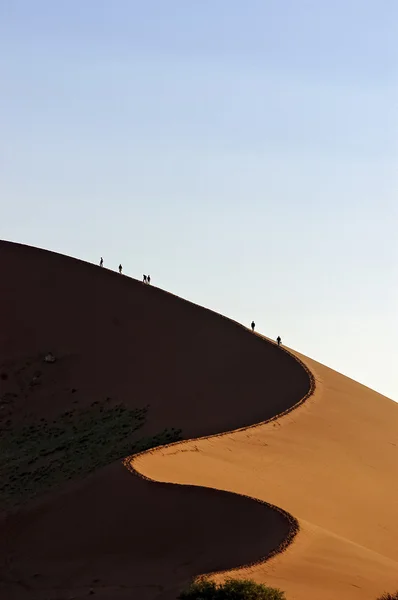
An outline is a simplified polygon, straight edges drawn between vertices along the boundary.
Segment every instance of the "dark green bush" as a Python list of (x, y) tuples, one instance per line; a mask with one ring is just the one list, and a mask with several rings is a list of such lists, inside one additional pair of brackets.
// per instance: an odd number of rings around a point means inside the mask
[(227, 579), (224, 584), (219, 584), (207, 579), (202, 579), (190, 585), (187, 590), (182, 592), (179, 597), (180, 600), (286, 600), (285, 594), (280, 590), (268, 587), (263, 584), (259, 584), (251, 580)]
[(188, 589), (184, 591), (180, 594), (179, 599), (184, 600), (204, 600), (216, 598), (218, 587), (216, 583), (206, 579), (205, 579), (192, 583)]
[(376, 600), (398, 600), (398, 590), (396, 593), (392, 594), (389, 593), (385, 593)]

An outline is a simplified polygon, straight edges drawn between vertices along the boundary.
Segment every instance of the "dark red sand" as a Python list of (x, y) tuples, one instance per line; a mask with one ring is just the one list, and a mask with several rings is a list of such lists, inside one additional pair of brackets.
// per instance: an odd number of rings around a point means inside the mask
[[(166, 427), (182, 428), (184, 439), (219, 432), (262, 421), (294, 405), (309, 389), (308, 375), (293, 358), (232, 321), (161, 290), (99, 267), (49, 252), (0, 241), (0, 365), (11, 377), (0, 381), (3, 390), (13, 385), (18, 395), (12, 420), (27, 423), (42, 417), (50, 418), (71, 408), (72, 397), (82, 407), (108, 397), (129, 407), (151, 406), (143, 433), (155, 433)], [(84, 598), (92, 589), (96, 598), (171, 599), (190, 576), (253, 561), (280, 543), (287, 532), (285, 520), (268, 508), (248, 499), (212, 490), (151, 484), (131, 475), (119, 462), (100, 470), (81, 481), (70, 483), (0, 521), (1, 545), (0, 600), (25, 598), (50, 599)], [(42, 385), (32, 390), (25, 385), (36, 360), (50, 350), (57, 358), (55, 365), (47, 365)], [(20, 369), (18, 388), (15, 374)], [(24, 368), (29, 359), (34, 364)]]

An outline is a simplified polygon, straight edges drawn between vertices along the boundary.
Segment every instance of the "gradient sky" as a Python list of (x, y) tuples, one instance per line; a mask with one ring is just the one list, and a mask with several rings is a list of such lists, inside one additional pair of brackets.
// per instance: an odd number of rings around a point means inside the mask
[(398, 4), (396, 0), (45, 0), (0, 0), (0, 237), (54, 250), (95, 262), (103, 255), (106, 267), (115, 268), (121, 261), (126, 273), (138, 278), (149, 272), (154, 284), (248, 324), (255, 319), (258, 330), (274, 338), (279, 334), (285, 343), (398, 401), (398, 315), (398, 185)]

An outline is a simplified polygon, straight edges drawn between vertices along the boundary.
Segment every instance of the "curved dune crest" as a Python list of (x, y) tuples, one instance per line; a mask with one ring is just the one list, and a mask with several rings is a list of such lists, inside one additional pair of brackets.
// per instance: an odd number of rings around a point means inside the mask
[[(8, 374), (7, 385), (15, 385), (17, 392), (11, 417), (16, 424), (30, 423), (40, 418), (50, 419), (70, 407), (72, 386), (74, 399), (83, 408), (104, 396), (130, 407), (150, 406), (143, 433), (150, 436), (165, 427), (179, 427), (188, 438), (224, 432), (266, 420), (295, 406), (310, 390), (308, 373), (289, 355), (229, 319), (140, 282), (67, 257), (24, 246), (0, 242), (0, 262), (3, 308), (0, 332), (0, 362)], [(84, 597), (92, 587), (101, 598), (125, 598), (138, 591), (142, 598), (170, 598), (191, 577), (205, 572), (225, 570), (253, 562), (283, 544), (291, 531), (284, 514), (241, 496), (215, 490), (170, 486), (160, 488), (132, 476), (120, 463), (99, 470), (84, 479), (68, 483), (42, 498), (38, 498), (15, 513), (1, 518), (0, 529), (4, 534), (0, 539), (0, 585), (6, 596), (40, 598), (54, 593)], [(56, 358), (39, 386), (27, 387), (21, 377), (26, 361), (39, 360), (50, 350)]]
[(304, 404), (275, 423), (260, 425), (247, 431), (207, 440), (185, 443), (184, 452), (160, 449), (153, 454), (139, 457), (139, 470), (155, 479), (170, 478), (181, 483), (191, 483), (193, 476), (198, 484), (242, 493), (271, 502), (296, 516), (300, 524), (300, 534), (285, 552), (260, 565), (234, 572), (239, 576), (247, 576), (284, 588), (288, 597), (297, 600), (322, 597), (331, 600), (338, 597), (346, 600), (374, 599), (386, 589), (395, 589), (397, 584), (398, 558), (396, 541), (398, 537), (398, 507), (396, 501), (398, 494), (398, 405), (373, 391), (297, 353), (315, 375), (316, 387), (314, 395)]
[[(19, 368), (28, 357), (43, 356), (50, 350), (58, 359), (52, 370), (57, 379), (33, 390), (24, 390), (15, 403), (13, 417), (16, 421), (28, 417), (26, 402), (29, 392), (29, 419), (40, 418), (71, 406), (70, 387), (76, 388), (79, 407), (89, 405), (91, 401), (108, 396), (133, 407), (150, 405), (157, 427), (182, 427), (185, 439), (231, 430), (263, 421), (290, 408), (308, 392), (310, 383), (307, 374), (295, 360), (271, 344), (266, 344), (241, 325), (216, 313), (141, 282), (72, 258), (18, 244), (0, 242), (0, 283), (2, 295), (2, 310), (0, 314), (0, 362), (5, 360)], [(155, 431), (149, 423), (145, 433)]]
[[(307, 374), (309, 382), (309, 390), (304, 396), (298, 399), (296, 403), (282, 412), (271, 417), (261, 423), (256, 423), (230, 431), (222, 432), (199, 438), (174, 442), (154, 448), (126, 457), (123, 462), (124, 466), (135, 476), (156, 484), (165, 483), (169, 485), (180, 486), (194, 485), (185, 483), (181, 484), (169, 478), (155, 479), (145, 474), (146, 457), (150, 455), (165, 456), (172, 454), (177, 454), (192, 451), (192, 443), (208, 441), (219, 437), (232, 436), (237, 433), (242, 433), (262, 425), (268, 424), (277, 420), (295, 410), (311, 397), (315, 391), (315, 379), (311, 371), (299, 357), (281, 346), (278, 351), (287, 353), (298, 363)], [(291, 514), (277, 506), (255, 497), (236, 492), (234, 493), (247, 499), (264, 505), (271, 511), (281, 516), (287, 522), (287, 532), (282, 541), (276, 547), (271, 547), (266, 543), (266, 552), (255, 560), (240, 566), (242, 570), (262, 563), (285, 551), (293, 541), (298, 533), (300, 528), (298, 520)], [(219, 575), (228, 571), (213, 571), (205, 575)], [(219, 487), (213, 486), (211, 490), (218, 491)], [(192, 482), (195, 482), (195, 473), (192, 473)], [(197, 446), (193, 445), (193, 451), (197, 451)], [(140, 470), (140, 465), (144, 467), (144, 471)], [(265, 341), (265, 337), (259, 336)]]

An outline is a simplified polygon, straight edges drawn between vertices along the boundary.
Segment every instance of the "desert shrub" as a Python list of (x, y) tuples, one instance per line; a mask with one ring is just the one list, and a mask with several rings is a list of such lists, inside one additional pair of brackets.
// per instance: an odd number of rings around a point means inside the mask
[(251, 580), (227, 579), (224, 584), (219, 584), (207, 579), (203, 579), (191, 584), (189, 588), (181, 593), (179, 597), (180, 600), (286, 600), (285, 593), (278, 589), (268, 587), (263, 584), (259, 584)]
[(192, 583), (188, 589), (182, 592), (178, 598), (182, 600), (203, 600), (212, 599), (216, 597), (218, 587), (216, 583), (206, 579), (205, 579)]
[(389, 593), (385, 593), (376, 600), (398, 600), (398, 590), (397, 592), (393, 594)]

